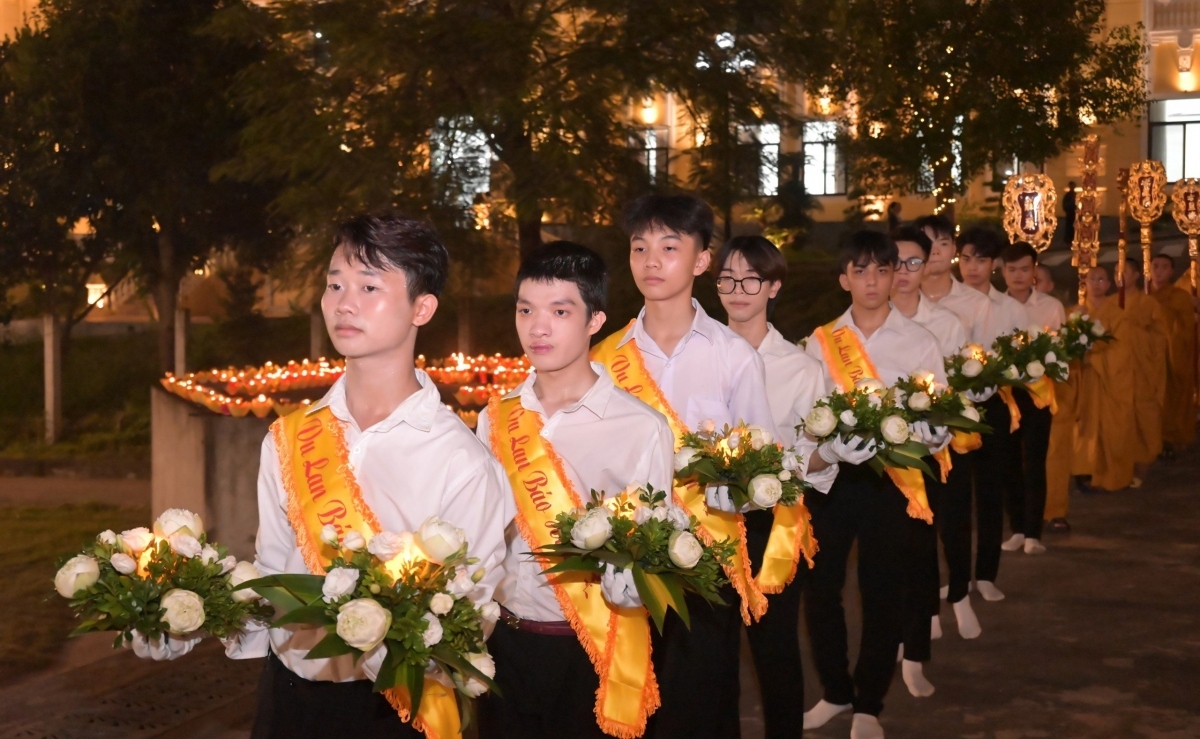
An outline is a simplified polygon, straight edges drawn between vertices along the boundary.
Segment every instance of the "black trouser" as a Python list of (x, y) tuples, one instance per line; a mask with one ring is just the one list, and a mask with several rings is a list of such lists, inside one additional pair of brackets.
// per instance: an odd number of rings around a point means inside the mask
[(496, 682), (502, 695), (486, 694), (479, 699), (480, 739), (558, 739), (566, 737), (605, 739), (606, 735), (599, 729), (594, 711), (599, 683), (595, 670), (586, 652), (575, 636), (558, 636), (535, 634), (513, 628), (500, 621), (488, 642), (488, 648), (496, 663)]
[(1010, 527), (1013, 532), (1037, 539), (1041, 537), (1046, 500), (1046, 461), (1053, 416), (1049, 408), (1038, 408), (1028, 392), (1017, 390), (1015, 396), (1021, 415), (1020, 429), (1014, 436), (1012, 468), (1019, 474), (1018, 483), (1009, 488), (1007, 502)]
[[(951, 451), (952, 469), (945, 483), (926, 479), (927, 491), (934, 516), (934, 525), (939, 529), (948, 572), (948, 602), (955, 603), (967, 596), (971, 578), (972, 543), (971, 500), (971, 470), (974, 453), (961, 454)], [(935, 576), (939, 580), (936, 563), (935, 558)]]
[[(931, 655), (931, 617), (939, 611), (939, 572), (937, 542), (937, 530), (934, 525), (909, 517), (908, 522), (908, 552), (906, 556), (903, 629), (904, 660), (924, 662), (929, 660)], [(927, 491), (930, 480), (926, 477)]]
[(976, 543), (975, 580), (994, 582), (998, 574), (1000, 560), (1005, 501), (1009, 498), (1009, 490), (1019, 486), (1018, 473), (1013, 467), (1015, 437), (1010, 431), (1011, 416), (1005, 403), (998, 393), (983, 404), (986, 414), (986, 422), (992, 429), (992, 434), (984, 434), (982, 446), (974, 455), (975, 469), (974, 483), (977, 539)]
[[(762, 697), (766, 739), (787, 739), (801, 736), (803, 728), (803, 678), (799, 638), (799, 613), (801, 596), (808, 573), (807, 562), (801, 556), (794, 580), (779, 593), (767, 596), (769, 608), (762, 619), (746, 627)], [(774, 518), (772, 511), (751, 511), (745, 515), (747, 547), (754, 574), (759, 572)], [(811, 492), (806, 499), (820, 495)]]
[[(879, 715), (895, 670), (895, 656), (901, 640), (902, 603), (909, 530), (906, 499), (893, 483), (865, 465), (854, 466), (843, 464), (829, 496), (807, 495), (815, 534), (820, 548), (810, 575), (805, 607), (813, 656), (827, 701), (840, 705), (853, 703), (854, 712)], [(849, 554), (856, 538), (858, 542), (858, 576), (862, 607), (862, 639), (853, 677), (849, 673), (847, 631), (842, 596)]]
[(400, 720), (396, 711), (381, 693), (372, 692), (372, 681), (362, 680), (349, 682), (309, 681), (291, 671), (271, 652), (259, 684), (257, 713), (251, 735), (252, 739), (296, 739), (350, 736), (368, 739), (418, 739), (422, 734)]
[(661, 706), (648, 723), (646, 738), (677, 739), (683, 737), (702, 739), (737, 739), (740, 735), (739, 704), (739, 664), (741, 625), (740, 598), (731, 584), (721, 590), (721, 596), (728, 605), (715, 607), (693, 593), (686, 596), (691, 625), (690, 631), (673, 610), (668, 613), (662, 634), (652, 630), (653, 660), (660, 691)]

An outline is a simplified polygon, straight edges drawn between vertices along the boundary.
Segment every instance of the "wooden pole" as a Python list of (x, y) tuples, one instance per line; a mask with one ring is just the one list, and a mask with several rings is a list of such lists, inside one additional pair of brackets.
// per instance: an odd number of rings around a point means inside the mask
[(1127, 254), (1128, 187), (1129, 168), (1121, 168), (1118, 173), (1117, 184), (1120, 195), (1119, 209), (1118, 251), (1118, 267), (1114, 272), (1114, 276), (1118, 290), (1118, 300), (1120, 308), (1125, 308), (1124, 266)]
[(45, 443), (52, 446), (61, 438), (63, 419), (62, 384), (62, 325), (53, 314), (44, 314), (43, 320), (44, 366), (44, 381)]

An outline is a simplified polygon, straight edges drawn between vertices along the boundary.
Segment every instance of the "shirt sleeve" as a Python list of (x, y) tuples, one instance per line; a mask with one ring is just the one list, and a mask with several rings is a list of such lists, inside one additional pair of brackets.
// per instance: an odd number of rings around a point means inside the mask
[[(828, 493), (838, 473), (838, 464), (830, 465), (818, 472), (809, 473), (809, 465), (817, 451), (818, 444), (802, 433), (796, 433), (795, 429), (790, 429), (787, 438), (795, 439), (795, 450), (802, 460), (800, 477), (812, 485), (821, 493)], [(826, 395), (823, 364), (814, 361), (799, 369), (803, 380), (793, 406), (793, 411), (797, 419), (804, 419), (812, 409), (817, 401)]]
[(766, 392), (765, 379), (765, 369), (761, 358), (755, 350), (747, 344), (746, 351), (741, 360), (735, 367), (732, 379), (732, 392), (728, 405), (730, 418), (759, 426), (771, 432), (773, 436), (778, 437)]
[(446, 462), (453, 468), (466, 469), (451, 478), (443, 495), (441, 510), (441, 518), (466, 532), (470, 557), (479, 558), (479, 563), (467, 568), (471, 573), (484, 568), (485, 573), (470, 597), (478, 606), (491, 600), (495, 589), (503, 579), (506, 550), (505, 530), (516, 513), (507, 479), (499, 464), (490, 454), (480, 449), (481, 454), (475, 459), (464, 459), (467, 455), (465, 450)]
[(675, 443), (674, 436), (665, 418), (660, 417), (657, 432), (647, 450), (643, 466), (646, 471), (646, 481), (657, 490), (671, 490), (674, 482), (674, 449)]

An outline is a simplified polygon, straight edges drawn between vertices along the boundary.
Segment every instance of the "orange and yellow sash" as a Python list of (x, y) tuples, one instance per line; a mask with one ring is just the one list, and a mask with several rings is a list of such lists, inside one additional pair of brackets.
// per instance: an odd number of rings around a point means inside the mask
[[(700, 525), (697, 532), (706, 543), (726, 539), (736, 539), (736, 551), (725, 571), (740, 597), (743, 621), (748, 624), (763, 617), (768, 606), (764, 593), (779, 593), (794, 578), (801, 554), (810, 565), (817, 546), (811, 535), (810, 516), (802, 501), (793, 507), (775, 506), (773, 524), (764, 555), (763, 564), (757, 577), (753, 576), (747, 550), (744, 516), (707, 509), (703, 492), (697, 484), (675, 486), (674, 493), (676, 503), (695, 516)], [(633, 339), (621, 344), (622, 339), (632, 326), (632, 321), (627, 328), (608, 337), (593, 348), (592, 359), (604, 365), (617, 385), (664, 415), (672, 430), (678, 450), (687, 429), (646, 369), (639, 349)]]
[[(353, 529), (368, 539), (383, 528), (366, 504), (352, 470), (341, 425), (327, 406), (310, 412), (295, 412), (275, 420), (271, 428), (279, 458), (283, 484), (288, 496), (287, 515), (306, 565), (313, 574), (323, 575), (336, 552), (321, 542), (320, 532), (324, 525), (334, 525), (340, 536)], [(419, 710), (411, 725), (431, 739), (461, 739), (461, 720), (454, 690), (426, 676)], [(384, 691), (384, 695), (405, 723), (411, 719), (411, 702), (407, 688), (400, 687)]]
[(1026, 389), (1029, 393), (1036, 407), (1040, 409), (1049, 408), (1052, 414), (1056, 414), (1058, 410), (1055, 387), (1054, 382), (1043, 375), (1043, 376), (1027, 384)]
[[(591, 660), (599, 678), (595, 710), (599, 727), (607, 734), (625, 739), (641, 736), (645, 731), (647, 719), (661, 703), (651, 658), (651, 636), (648, 612), (643, 608), (615, 608), (598, 593), (590, 591), (594, 578), (586, 573), (569, 572), (548, 578), (562, 611)], [(493, 396), (488, 405), (491, 448), (509, 476), (518, 511), (515, 521), (521, 534), (532, 551), (557, 542), (552, 529), (557, 516), (583, 504), (564, 469), (562, 460), (541, 435), (542, 423), (537, 413), (527, 412), (517, 396), (503, 399)], [(544, 570), (552, 563), (542, 560)]]
[[(879, 374), (857, 336), (849, 327), (835, 328), (836, 321), (817, 329), (815, 335), (820, 343), (827, 368), (835, 382), (846, 392), (853, 390), (857, 381), (866, 378), (879, 379)], [(931, 524), (934, 518), (928, 502), (922, 471), (911, 468), (886, 467), (887, 474), (908, 500), (907, 513), (911, 517), (920, 519)], [(948, 467), (943, 465), (943, 470), (948, 474)], [(944, 465), (950, 462), (947, 455)]]

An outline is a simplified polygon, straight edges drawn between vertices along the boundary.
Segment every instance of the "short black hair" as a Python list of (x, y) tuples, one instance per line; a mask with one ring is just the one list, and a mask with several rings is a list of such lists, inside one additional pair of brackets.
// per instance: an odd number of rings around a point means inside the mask
[(581, 298), (590, 315), (606, 310), (608, 286), (607, 267), (602, 257), (590, 248), (574, 242), (560, 240), (548, 243), (534, 251), (522, 261), (517, 274), (514, 287), (514, 299), (518, 298), (520, 286), (527, 280), (542, 282), (561, 281), (574, 283), (578, 287)]
[(851, 265), (866, 266), (872, 263), (894, 267), (898, 261), (898, 250), (894, 241), (887, 235), (877, 231), (861, 230), (853, 233), (844, 241), (838, 252), (838, 265), (840, 273), (845, 273)]
[(1170, 264), (1173, 270), (1175, 265), (1174, 258), (1167, 254), (1163, 253), (1159, 253), (1153, 257), (1152, 261), (1158, 259), (1164, 259)]
[(957, 240), (957, 248), (960, 253), (968, 245), (973, 246), (974, 256), (989, 259), (996, 259), (1000, 257), (1005, 245), (998, 233), (992, 229), (980, 226), (969, 229), (960, 234)]
[(637, 198), (624, 207), (623, 227), (626, 234), (631, 237), (658, 229), (665, 229), (698, 237), (702, 248), (709, 248), (714, 229), (714, 215), (710, 206), (701, 199), (687, 195), (650, 194)]
[(955, 235), (955, 225), (946, 217), (939, 214), (921, 216), (912, 223), (913, 226), (922, 231), (929, 229), (934, 235), (934, 237), (945, 237), (953, 239)]
[(741, 254), (752, 269), (765, 281), (782, 281), (786, 275), (788, 267), (786, 259), (778, 248), (770, 241), (761, 235), (745, 235), (735, 237), (724, 243), (719, 250), (712, 266), (713, 274), (718, 275), (724, 269), (729, 258), (735, 253)]
[(389, 213), (376, 215), (366, 214), (357, 216), (341, 224), (335, 236), (335, 248), (342, 248), (347, 259), (381, 271), (400, 270), (404, 272), (410, 301), (424, 294), (440, 296), (446, 285), (449, 262), (448, 252), (437, 230), (429, 223)]
[(891, 232), (891, 238), (893, 242), (898, 242), (902, 241), (915, 243), (919, 246), (927, 260), (932, 250), (932, 241), (924, 231), (914, 225), (900, 226)]
[(1030, 244), (1026, 242), (1015, 242), (1004, 247), (1001, 253), (1001, 260), (1006, 263), (1013, 263), (1027, 257), (1031, 258), (1034, 266), (1039, 262), (1037, 250)]
[(1133, 257), (1126, 257), (1124, 266), (1133, 266), (1140, 274), (1142, 267), (1141, 261)]

